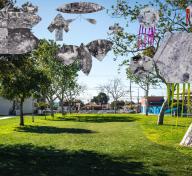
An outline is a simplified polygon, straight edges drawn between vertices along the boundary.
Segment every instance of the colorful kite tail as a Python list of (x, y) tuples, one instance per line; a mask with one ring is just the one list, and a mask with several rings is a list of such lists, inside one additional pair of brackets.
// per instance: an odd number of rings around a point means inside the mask
[(145, 27), (144, 38), (144, 44), (143, 42), (144, 46), (145, 47), (146, 47), (147, 41), (147, 30), (146, 32), (147, 29)]
[(139, 50), (141, 47), (141, 42), (142, 38), (141, 40), (141, 34), (142, 26), (140, 25), (138, 39), (138, 46)]
[(154, 31), (153, 27), (151, 27), (151, 31), (150, 42), (150, 46), (153, 46), (154, 35)]
[(189, 117), (190, 112), (190, 108), (191, 94), (191, 87), (189, 82), (188, 85), (188, 91), (187, 104), (187, 111)]
[(184, 111), (185, 99), (185, 86), (186, 86), (184, 82), (183, 86), (182, 99), (182, 106), (181, 117), (185, 116), (184, 115)]
[(155, 39), (156, 29), (154, 26), (153, 31), (153, 47), (154, 45)]
[(186, 21), (187, 27), (190, 23), (190, 9), (186, 9)]
[(138, 40), (138, 44), (136, 45), (138, 45), (138, 49), (142, 48), (141, 47), (141, 38), (139, 36)]
[(149, 28), (148, 31), (148, 45), (150, 45), (150, 40), (151, 32), (151, 28)]
[(144, 27), (142, 26), (141, 41), (141, 45), (143, 49), (145, 47), (144, 44), (143, 39), (144, 31)]

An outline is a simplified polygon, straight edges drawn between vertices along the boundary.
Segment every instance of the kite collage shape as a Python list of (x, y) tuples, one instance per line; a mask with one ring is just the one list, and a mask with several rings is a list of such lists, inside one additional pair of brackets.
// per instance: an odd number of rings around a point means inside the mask
[(95, 40), (86, 45), (82, 44), (81, 45), (80, 47), (73, 45), (63, 45), (60, 49), (57, 54), (57, 59), (67, 66), (73, 64), (75, 61), (79, 61), (80, 67), (84, 74), (85, 73), (87, 76), (90, 72), (92, 67), (92, 56), (96, 58), (100, 61), (102, 61), (110, 50), (112, 49), (113, 44), (111, 41), (105, 40)]
[[(81, 44), (81, 46), (80, 47), (73, 45), (65, 45), (65, 44), (61, 47), (57, 53), (56, 58), (60, 61), (65, 65), (68, 66), (72, 64), (76, 61), (78, 60), (79, 66), (82, 71), (87, 75), (90, 73), (92, 66), (92, 55), (100, 61), (102, 61), (106, 55), (112, 48), (113, 43), (107, 40), (96, 40), (91, 42), (87, 45)], [(77, 14), (81, 15), (83, 14), (92, 13), (100, 11), (104, 9), (104, 7), (98, 4), (89, 2), (76, 2), (72, 3), (68, 3), (61, 6), (57, 8), (57, 11), (64, 13), (73, 14)], [(48, 29), (51, 33), (55, 31), (55, 37), (56, 41), (62, 41), (63, 39), (63, 30), (68, 33), (69, 29), (69, 24), (75, 20), (76, 19), (71, 19), (65, 20), (61, 14), (58, 14), (50, 25), (49, 25)], [(96, 20), (94, 19), (87, 18), (86, 20), (92, 24), (96, 24)]]
[(83, 73), (87, 75), (90, 73), (92, 66), (92, 57), (90, 53), (88, 48), (83, 44), (81, 44), (81, 45), (78, 49), (78, 51), (80, 59), (80, 67)]
[[(30, 52), (37, 47), (38, 43), (38, 39), (32, 34), (31, 29), (42, 20), (37, 14), (39, 7), (34, 6), (30, 3), (24, 3), (21, 8), (16, 8), (11, 5), (7, 5), (6, 7), (0, 10), (0, 55), (4, 55), (11, 54), (9, 55), (24, 54)], [(92, 67), (92, 55), (100, 61), (102, 61), (107, 54), (112, 48), (113, 43), (107, 40), (95, 40), (86, 45), (83, 44), (79, 47), (72, 45), (63, 45), (59, 50), (57, 54), (57, 59), (65, 65), (70, 65), (78, 59), (81, 70), (88, 75)], [(77, 14), (81, 14), (92, 13), (100, 11), (104, 9), (104, 7), (100, 5), (95, 3), (83, 2), (77, 2), (73, 3), (65, 4), (58, 8), (57, 10), (64, 13)], [(58, 14), (49, 26), (48, 29), (51, 33), (55, 31), (55, 35), (56, 41), (63, 41), (63, 31), (68, 32), (70, 23), (76, 19), (71, 19), (65, 20), (61, 14)], [(95, 19), (85, 19), (93, 24), (97, 23)]]
[(24, 54), (29, 52), (36, 48), (38, 44), (38, 39), (33, 35), (31, 31), (32, 27), (33, 27), (41, 21), (41, 18), (36, 14), (38, 10), (38, 7), (34, 6), (31, 4), (27, 3), (22, 6), (22, 8), (17, 8), (17, 9), (11, 5), (8, 5), (4, 8), (0, 10), (0, 55), (15, 55)]
[[(73, 3), (63, 4), (63, 5), (57, 8), (57, 11), (64, 13), (73, 14), (78, 14), (81, 19), (82, 17), (83, 19), (82, 14), (86, 14), (93, 13), (101, 11), (105, 9), (104, 7), (98, 4), (89, 2), (75, 2)], [(92, 24), (96, 24), (98, 22), (95, 19), (85, 18), (84, 19), (87, 21)]]
[(176, 33), (170, 33), (166, 38), (159, 48), (154, 57), (154, 60), (157, 65), (157, 66), (162, 77), (169, 83), (192, 83), (192, 35), (191, 33), (183, 32), (180, 32)]
[(154, 44), (154, 38), (156, 31), (156, 26), (159, 20), (159, 12), (153, 8), (148, 6), (149, 7), (146, 7), (141, 10), (139, 15), (138, 18), (140, 24), (138, 42), (138, 48), (145, 48), (147, 46), (153, 46)]
[(133, 57), (130, 63), (129, 67), (129, 71), (138, 77), (142, 79), (148, 77), (148, 75), (154, 71), (154, 64), (153, 59), (147, 56), (143, 56), (143, 57), (139, 55), (134, 57)]
[[(64, 4), (57, 8), (57, 11), (64, 13), (71, 14), (79, 14), (79, 17), (82, 18), (81, 14), (94, 13), (105, 9), (104, 8), (104, 7), (98, 4), (89, 2), (73, 2), (75, 3), (70, 3)], [(69, 32), (69, 24), (78, 18), (65, 20), (61, 14), (58, 14), (48, 28), (49, 31), (52, 32), (55, 30), (56, 34), (55, 39), (57, 41), (62, 41), (63, 39), (63, 28), (65, 32)], [(96, 24), (96, 20), (95, 19), (85, 18), (83, 18), (87, 21), (92, 24)]]
[(64, 64), (64, 65), (68, 66), (74, 63), (78, 58), (78, 46), (72, 45), (63, 45), (59, 50), (56, 57), (58, 57), (56, 58)]
[[(154, 61), (158, 67), (160, 76), (164, 78), (167, 83), (167, 88), (168, 106), (171, 103), (172, 110), (173, 108), (175, 91), (176, 88), (177, 103), (177, 107), (179, 110), (180, 94), (182, 97), (182, 107), (181, 116), (183, 116), (184, 110), (185, 105), (187, 104), (187, 110), (188, 114), (191, 110), (190, 108), (191, 100), (191, 93), (192, 73), (192, 44), (191, 46), (192, 38), (192, 33), (183, 32), (179, 32), (177, 33), (169, 33), (163, 43), (161, 44), (154, 57)], [(180, 86), (182, 83), (182, 93), (180, 93)], [(187, 97), (186, 99), (184, 98)]]
[(58, 41), (63, 41), (63, 29), (65, 32), (69, 32), (69, 27), (70, 23), (74, 21), (75, 20), (71, 19), (65, 20), (61, 14), (58, 14), (54, 19), (52, 23), (49, 25), (48, 29), (50, 32), (54, 32), (55, 30), (55, 40)]
[(77, 14), (81, 14), (92, 13), (100, 11), (104, 9), (104, 7), (98, 4), (89, 2), (75, 2), (73, 3), (65, 4), (57, 8), (57, 10), (64, 13)]

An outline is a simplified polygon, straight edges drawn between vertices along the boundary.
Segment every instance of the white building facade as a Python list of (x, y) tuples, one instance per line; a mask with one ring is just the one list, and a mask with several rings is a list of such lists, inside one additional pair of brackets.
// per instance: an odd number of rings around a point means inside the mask
[[(0, 115), (4, 115), (6, 116), (10, 115), (10, 111), (13, 109), (13, 102), (3, 98), (4, 97), (0, 97)], [(33, 102), (32, 98), (27, 99), (24, 103), (24, 105), (23, 108), (24, 114), (32, 114), (33, 112)], [(19, 106), (16, 106), (16, 112), (19, 112)]]

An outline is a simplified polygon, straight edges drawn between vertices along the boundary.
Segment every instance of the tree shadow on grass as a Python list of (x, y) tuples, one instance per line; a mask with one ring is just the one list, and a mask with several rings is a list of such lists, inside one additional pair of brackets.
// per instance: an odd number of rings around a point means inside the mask
[[(42, 147), (38, 147), (31, 145), (12, 145), (8, 146), (0, 145), (0, 175), (3, 176), (141, 176), (150, 175), (147, 169), (142, 162), (135, 162), (130, 157), (130, 161), (119, 158), (112, 158), (107, 155), (103, 155), (90, 151), (77, 151), (57, 150), (53, 148), (49, 147), (50, 148)], [(164, 176), (167, 174), (162, 171), (156, 171)]]
[(87, 122), (98, 123), (115, 122), (132, 122), (136, 121), (140, 119), (139, 117), (123, 116), (119, 116), (115, 115), (113, 116), (97, 115), (85, 116), (87, 115), (83, 116), (74, 115), (71, 117), (56, 117), (58, 118), (53, 121), (70, 121)]
[(19, 127), (18, 126), (15, 130), (19, 132), (37, 133), (41, 133), (54, 134), (65, 133), (78, 134), (82, 134), (95, 133), (95, 131), (90, 130), (86, 129), (70, 128), (59, 128), (51, 126), (32, 126), (28, 125), (30, 126)]

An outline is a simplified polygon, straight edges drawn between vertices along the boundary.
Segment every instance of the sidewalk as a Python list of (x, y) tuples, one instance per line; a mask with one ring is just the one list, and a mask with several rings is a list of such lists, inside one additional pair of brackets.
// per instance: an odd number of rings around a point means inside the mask
[(9, 118), (14, 118), (16, 116), (8, 116), (6, 117), (0, 117), (0, 120), (11, 119)]

